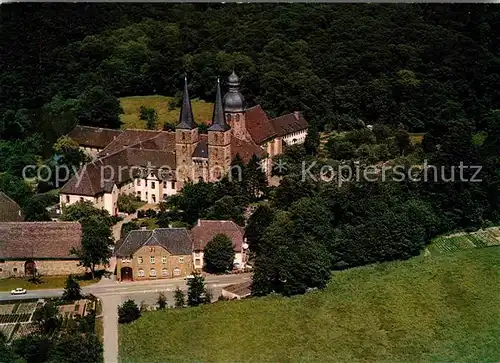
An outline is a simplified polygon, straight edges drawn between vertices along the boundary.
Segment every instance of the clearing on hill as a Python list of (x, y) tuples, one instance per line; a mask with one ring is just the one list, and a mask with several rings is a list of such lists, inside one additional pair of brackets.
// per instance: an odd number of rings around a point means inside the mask
[[(162, 129), (165, 123), (176, 125), (179, 119), (180, 107), (169, 111), (169, 104), (173, 97), (162, 96), (158, 95), (153, 95), (149, 96), (133, 96), (120, 98), (120, 103), (125, 113), (121, 117), (123, 124), (122, 129), (146, 129), (146, 122), (139, 118), (140, 107), (143, 106), (156, 109), (158, 116), (158, 121), (157, 128)], [(196, 122), (201, 123), (211, 121), (213, 110), (213, 104), (200, 100), (192, 100), (193, 114)]]
[(216, 303), (198, 308), (174, 309), (146, 313), (137, 322), (119, 327), (120, 363), (207, 362), (361, 362), (420, 362), (424, 361), (447, 362), (496, 362), (500, 361), (500, 262), (500, 246), (483, 249), (474, 249), (436, 256), (432, 259), (418, 258), (407, 261), (361, 267), (335, 273), (327, 289), (292, 298), (270, 297)]

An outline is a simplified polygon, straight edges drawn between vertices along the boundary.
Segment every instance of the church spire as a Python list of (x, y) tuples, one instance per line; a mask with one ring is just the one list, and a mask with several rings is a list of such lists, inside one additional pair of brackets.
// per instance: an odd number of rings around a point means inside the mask
[(196, 128), (196, 124), (194, 120), (191, 103), (189, 98), (188, 87), (187, 77), (185, 75), (185, 80), (183, 96), (180, 115), (179, 119), (179, 123), (177, 126), (178, 129), (192, 129)]
[(209, 131), (225, 131), (229, 130), (229, 126), (225, 120), (224, 109), (222, 101), (221, 89), (220, 84), (219, 78), (217, 78), (217, 85), (216, 98), (214, 107), (212, 120), (212, 124), (208, 130)]

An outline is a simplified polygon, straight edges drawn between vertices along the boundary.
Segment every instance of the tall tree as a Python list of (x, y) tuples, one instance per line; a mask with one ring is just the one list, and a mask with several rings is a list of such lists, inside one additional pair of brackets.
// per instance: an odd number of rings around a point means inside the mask
[(175, 306), (175, 308), (183, 308), (185, 305), (185, 295), (183, 291), (178, 287), (177, 287), (174, 294)]
[(66, 281), (65, 287), (63, 292), (62, 299), (68, 301), (73, 301), (80, 300), (82, 297), (82, 292), (79, 284), (74, 278), (72, 275), (69, 275)]
[(205, 264), (204, 269), (210, 273), (223, 273), (232, 270), (235, 256), (234, 248), (232, 240), (227, 236), (223, 234), (217, 234), (207, 244), (204, 249), (204, 262)]
[(203, 304), (210, 303), (210, 297), (207, 291), (205, 286), (204, 279), (200, 274), (195, 274), (193, 278), (189, 279), (187, 283), (188, 285), (187, 301), (187, 305), (191, 307), (197, 306)]
[(94, 279), (96, 265), (108, 264), (111, 253), (110, 247), (113, 243), (110, 227), (101, 219), (95, 217), (89, 217), (81, 221), (82, 227), (82, 243), (81, 248), (77, 249), (73, 248), (70, 252), (78, 256), (81, 265), (90, 269), (92, 277)]
[(122, 123), (118, 115), (123, 114), (123, 110), (118, 100), (104, 89), (102, 86), (96, 86), (86, 89), (78, 99), (78, 103), (76, 107), (76, 115), (80, 123), (84, 125), (116, 129), (120, 127)]

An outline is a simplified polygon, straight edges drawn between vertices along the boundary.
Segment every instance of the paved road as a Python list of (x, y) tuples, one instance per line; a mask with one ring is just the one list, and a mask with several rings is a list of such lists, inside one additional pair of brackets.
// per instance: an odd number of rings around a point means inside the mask
[[(92, 294), (101, 298), (103, 306), (104, 344), (104, 359), (105, 363), (118, 363), (118, 325), (117, 306), (127, 299), (135, 300), (137, 304), (144, 302), (150, 305), (155, 305), (159, 292), (164, 292), (167, 298), (169, 305), (173, 305), (174, 299), (174, 292), (178, 287), (183, 290), (187, 290), (186, 282), (183, 278), (179, 278), (164, 280), (151, 280), (131, 282), (117, 282), (105, 278), (94, 285), (87, 286), (82, 288), (84, 294)], [(205, 280), (206, 286), (212, 293), (215, 300), (220, 295), (222, 287), (232, 284), (247, 281), (251, 279), (251, 274), (238, 274), (236, 275), (206, 276)], [(46, 290), (32, 290), (21, 296), (13, 296), (8, 292), (0, 292), (0, 301), (21, 299), (58, 297), (62, 295), (63, 289), (48, 289)]]

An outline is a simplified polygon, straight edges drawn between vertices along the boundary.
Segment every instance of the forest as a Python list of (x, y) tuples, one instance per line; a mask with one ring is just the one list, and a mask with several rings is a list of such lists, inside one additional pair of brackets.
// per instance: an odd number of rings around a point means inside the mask
[[(311, 126), (305, 148), (290, 148), (283, 157), (290, 167), (278, 188), (267, 189), (253, 166), (246, 170), (252, 177), (241, 185), (199, 183), (186, 188), (170, 202), (174, 215), (166, 215), (164, 220), (177, 219), (191, 225), (198, 217), (229, 218), (241, 223), (244, 208), (267, 198), (246, 228), (255, 255), (254, 293), (263, 295), (275, 290), (287, 295), (306, 291), (309, 287), (324, 287), (331, 270), (414, 256), (437, 234), (494, 224), (500, 221), (499, 169), (500, 82), (500, 13), (495, 5), (481, 4), (163, 4), (5, 4), (0, 14), (0, 190), (19, 202), (31, 220), (48, 218), (42, 207), (52, 196), (39, 197), (51, 187), (39, 183), (36, 191), (21, 181), (23, 166), (51, 160), (54, 153), (63, 154), (62, 162), (77, 165), (86, 159), (60, 138), (76, 124), (115, 128), (121, 127), (119, 97), (156, 94), (178, 98), (184, 75), (189, 76), (191, 97), (213, 102), (215, 77), (228, 75), (233, 69), (241, 76), (242, 92), (250, 105), (261, 104), (271, 118), (296, 110), (303, 111)], [(366, 164), (392, 159), (407, 167), (424, 160), (441, 165), (482, 165), (482, 183), (444, 183), (431, 180), (425, 183), (351, 183), (339, 189), (320, 182), (301, 183), (299, 169), (302, 160), (325, 162), (324, 154), (335, 163), (360, 161)], [(409, 132), (424, 134), (421, 146), (410, 143)], [(319, 132), (340, 135), (331, 137), (320, 151)]]

